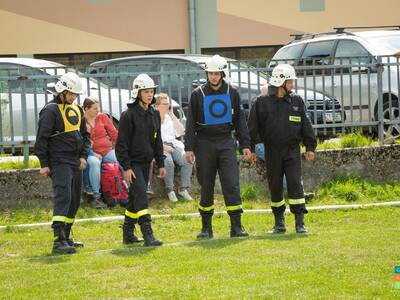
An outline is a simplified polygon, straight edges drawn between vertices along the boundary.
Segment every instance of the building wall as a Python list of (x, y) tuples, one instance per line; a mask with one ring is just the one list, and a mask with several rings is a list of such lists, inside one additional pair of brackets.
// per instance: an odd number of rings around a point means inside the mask
[[(33, 55), (72, 53), (104, 53), (166, 50), (189, 51), (189, 16), (188, 12), (189, 0), (75, 0), (71, 1), (37, 0), (33, 1), (21, 0), (0, 0), (0, 35), (2, 39), (0, 46), (0, 55)], [(400, 1), (395, 0), (255, 0), (195, 0), (196, 14), (196, 36), (197, 52), (212, 48), (266, 46), (282, 45), (290, 39), (289, 34), (297, 32), (322, 32), (331, 31), (334, 26), (379, 25), (393, 25), (399, 22)]]
[(400, 1), (396, 0), (281, 0), (253, 0), (249, 1), (237, 0), (217, 0), (218, 20), (218, 34), (219, 40), (218, 47), (225, 47), (253, 45), (272, 45), (283, 44), (290, 40), (290, 33), (311, 33), (332, 31), (333, 27), (346, 26), (400, 25), (398, 12), (400, 11)]
[(20, 0), (0, 0), (0, 35), (6, 43), (2, 42), (0, 46), (0, 54), (6, 54), (91, 52), (120, 51), (136, 51), (162, 49), (186, 49), (189, 40), (187, 12), (188, 8), (186, 0), (170, 0), (166, 1), (150, 0), (143, 1), (121, 0), (81, 0), (65, 1), (43, 0), (28, 1)]

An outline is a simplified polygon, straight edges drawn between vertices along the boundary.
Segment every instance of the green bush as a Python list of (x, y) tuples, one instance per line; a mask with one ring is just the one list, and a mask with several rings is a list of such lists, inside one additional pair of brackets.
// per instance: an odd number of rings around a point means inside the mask
[(353, 148), (360, 147), (369, 146), (373, 143), (372, 138), (363, 135), (359, 132), (355, 132), (355, 133), (340, 136), (339, 141), (340, 139), (340, 144), (341, 148)]
[(387, 201), (398, 201), (400, 196), (400, 185), (398, 181), (376, 182), (352, 176), (343, 175), (337, 177), (333, 180), (327, 182), (320, 187), (317, 192), (317, 200), (329, 203), (332, 202), (347, 202), (360, 201), (364, 202)]
[(39, 168), (40, 166), (40, 162), (36, 159), (30, 159), (27, 166), (25, 165), (23, 161), (8, 161), (0, 162), (0, 170), (6, 170), (32, 168)]
[(244, 200), (255, 200), (259, 197), (260, 193), (259, 189), (254, 183), (250, 183), (241, 187), (241, 198)]

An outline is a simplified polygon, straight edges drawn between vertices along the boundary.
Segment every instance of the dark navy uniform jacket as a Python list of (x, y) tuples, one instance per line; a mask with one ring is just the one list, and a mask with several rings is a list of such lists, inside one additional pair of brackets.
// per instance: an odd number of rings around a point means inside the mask
[(192, 92), (189, 106), (189, 110), (186, 123), (185, 144), (185, 151), (194, 151), (194, 147), (196, 135), (201, 136), (215, 138), (231, 135), (233, 130), (235, 131), (241, 149), (246, 148), (250, 148), (250, 138), (243, 109), (242, 109), (240, 96), (236, 89), (229, 85), (229, 93), (231, 101), (232, 113), (232, 123), (209, 125), (204, 125), (203, 92), (205, 95), (226, 94), (228, 91), (228, 84), (223, 81), (223, 83), (218, 91), (213, 90), (208, 82), (197, 88)]
[(55, 99), (50, 102), (40, 111), (38, 128), (34, 150), (40, 161), (41, 167), (50, 167), (56, 164), (67, 164), (75, 166), (80, 166), (80, 158), (87, 159), (88, 152), (90, 148), (90, 135), (87, 131), (83, 110), (78, 104), (71, 104), (63, 103), (58, 95)]
[(159, 168), (164, 167), (163, 143), (161, 137), (161, 122), (159, 112), (152, 107), (145, 110), (140, 106), (138, 101), (128, 104), (128, 109), (121, 114), (119, 126), (119, 132), (115, 148), (117, 158), (124, 170), (132, 169), (132, 163), (142, 163), (149, 164), (154, 157)]
[(316, 138), (310, 122), (306, 114), (306, 110), (303, 99), (298, 95), (294, 93), (289, 93), (283, 98), (279, 98), (275, 95), (259, 96), (252, 107), (248, 123), (250, 134), (252, 141), (252, 149), (254, 149), (254, 144), (263, 141), (266, 147), (274, 147), (283, 148), (298, 145), (302, 142), (305, 146), (307, 151), (315, 151), (316, 145)]

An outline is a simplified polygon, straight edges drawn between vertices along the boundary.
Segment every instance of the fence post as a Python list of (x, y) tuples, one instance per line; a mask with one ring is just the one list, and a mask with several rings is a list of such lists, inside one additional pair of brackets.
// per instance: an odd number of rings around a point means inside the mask
[(22, 124), (22, 133), (23, 141), (22, 139), (23, 149), (23, 154), (24, 158), (23, 163), (24, 163), (24, 167), (28, 167), (29, 161), (29, 142), (28, 138), (27, 117), (27, 113), (26, 92), (26, 81), (28, 77), (23, 75), (18, 77), (18, 79), (21, 83), (21, 91), (22, 89), (21, 98), (21, 102)]
[(378, 56), (377, 59), (378, 62), (376, 66), (377, 68), (377, 80), (378, 104), (377, 108), (378, 118), (378, 136), (380, 144), (383, 145), (384, 141), (384, 128), (383, 107), (383, 82), (382, 84), (383, 68), (382, 57)]

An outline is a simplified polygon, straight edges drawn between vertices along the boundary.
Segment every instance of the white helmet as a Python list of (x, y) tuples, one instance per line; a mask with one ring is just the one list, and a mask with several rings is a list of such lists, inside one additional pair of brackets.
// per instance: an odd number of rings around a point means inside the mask
[(291, 65), (287, 64), (281, 64), (279, 65), (278, 65), (273, 69), (269, 84), (275, 86), (275, 87), (279, 87), (283, 85), (286, 80), (292, 80), (297, 79), (296, 74), (294, 69)]
[(133, 81), (133, 91), (132, 96), (135, 100), (136, 99), (138, 95), (140, 90), (149, 89), (153, 88), (154, 89), (159, 85), (155, 85), (154, 81), (153, 80), (149, 75), (145, 74), (139, 74)]
[(71, 72), (67, 72), (61, 76), (59, 80), (55, 85), (55, 89), (57, 93), (61, 93), (66, 90), (72, 93), (78, 94), (82, 93), (82, 85), (81, 81), (79, 77), (76, 73)]
[(225, 76), (228, 76), (228, 65), (227, 60), (219, 55), (215, 55), (209, 59), (205, 66), (205, 71), (208, 72), (224, 72)]

